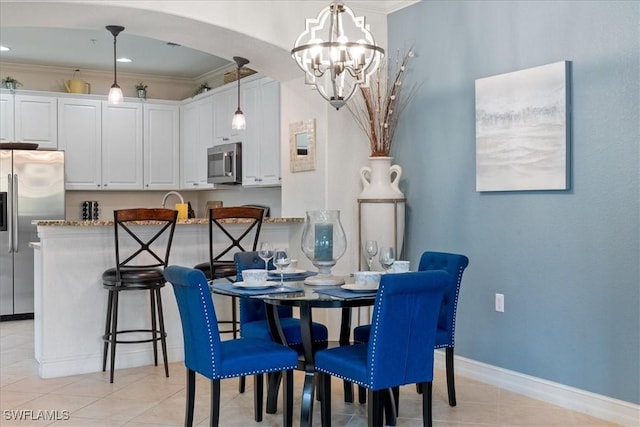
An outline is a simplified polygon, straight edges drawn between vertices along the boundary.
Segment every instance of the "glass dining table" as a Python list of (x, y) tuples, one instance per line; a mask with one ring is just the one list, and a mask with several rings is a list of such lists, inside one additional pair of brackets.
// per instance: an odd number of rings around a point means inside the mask
[[(242, 298), (261, 298), (265, 303), (267, 319), (271, 334), (274, 340), (286, 345), (286, 341), (278, 317), (277, 306), (297, 307), (299, 311), (303, 353), (299, 368), (305, 372), (304, 383), (302, 393), (300, 426), (311, 426), (314, 400), (314, 380), (315, 370), (314, 355), (315, 351), (312, 325), (313, 319), (312, 312), (314, 308), (336, 308), (341, 309), (341, 322), (339, 340), (339, 345), (349, 345), (351, 329), (351, 308), (374, 305), (376, 294), (375, 290), (364, 291), (344, 289), (339, 286), (306, 286), (302, 280), (288, 280), (283, 286), (271, 287), (263, 289), (250, 289), (237, 287), (229, 283), (211, 283), (210, 288), (213, 293), (235, 296)], [(275, 413), (277, 394), (277, 382), (280, 378), (274, 377), (269, 387), (266, 410), (270, 413)], [(345, 401), (353, 401), (353, 392), (351, 383), (345, 382)], [(276, 393), (271, 392), (274, 382)], [(349, 287), (349, 278), (347, 278), (347, 287)]]

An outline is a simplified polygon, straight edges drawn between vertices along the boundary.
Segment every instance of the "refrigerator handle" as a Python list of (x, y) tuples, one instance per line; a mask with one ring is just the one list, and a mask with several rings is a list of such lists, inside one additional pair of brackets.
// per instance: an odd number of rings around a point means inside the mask
[(14, 173), (13, 178), (13, 186), (12, 195), (13, 199), (12, 203), (13, 207), (12, 211), (13, 223), (13, 252), (17, 253), (19, 249), (19, 238), (18, 233), (19, 229), (18, 224), (18, 175)]
[(7, 177), (8, 181), (8, 191), (9, 193), (7, 198), (10, 205), (7, 209), (8, 213), (7, 223), (8, 227), (7, 229), (9, 237), (9, 253), (13, 253), (13, 240), (14, 214), (13, 203), (14, 199), (13, 198), (13, 184), (12, 175), (8, 173)]

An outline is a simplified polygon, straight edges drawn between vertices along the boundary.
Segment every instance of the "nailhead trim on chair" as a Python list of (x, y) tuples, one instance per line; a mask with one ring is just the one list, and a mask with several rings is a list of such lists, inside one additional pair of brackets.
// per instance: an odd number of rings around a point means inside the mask
[(342, 375), (339, 375), (333, 372), (327, 370), (321, 369), (316, 369), (320, 372), (326, 373), (330, 375), (340, 379), (349, 381), (355, 384), (360, 386), (367, 387), (364, 383)]
[[(267, 372), (279, 372), (285, 370), (290, 370), (295, 369), (298, 365), (292, 365), (284, 367), (257, 371), (253, 370), (240, 373), (233, 373), (228, 375), (220, 376), (216, 374), (216, 368), (214, 355), (212, 330), (210, 326), (211, 322), (210, 321), (209, 315), (207, 310), (205, 310), (205, 320), (207, 324), (209, 333), (209, 340), (210, 350), (212, 357), (212, 369), (214, 376), (220, 379), (229, 378), (235, 378), (239, 376), (248, 376), (260, 374)], [(206, 299), (203, 290), (203, 286), (199, 284), (199, 290), (203, 306), (207, 306), (205, 304)]]
[[(213, 346), (213, 338), (211, 324), (208, 311), (204, 310), (205, 317), (205, 321), (206, 321), (209, 338), (210, 353), (212, 358), (211, 363), (212, 367), (212, 371), (215, 375), (216, 371), (216, 367), (214, 355), (215, 352)], [(201, 284), (198, 286), (201, 298), (202, 306), (206, 308), (206, 300), (205, 295), (203, 291), (203, 287)], [(210, 292), (208, 288), (207, 287), (207, 292)]]
[[(373, 355), (371, 359), (370, 373), (370, 377), (369, 382), (374, 385), (374, 372), (373, 365), (375, 360), (377, 341), (377, 330), (379, 326), (380, 310), (376, 310), (376, 317), (375, 322), (372, 322), (372, 325), (375, 325), (375, 329), (371, 335), (369, 335), (373, 337), (372, 346), (372, 353)], [(376, 305), (382, 306), (382, 302), (384, 297), (385, 286), (381, 286), (379, 292), (378, 301), (376, 301)]]
[(452, 325), (452, 340), (451, 345), (447, 344), (443, 344), (437, 345), (433, 348), (446, 348), (451, 347), (451, 348), (455, 347), (455, 330), (457, 310), (456, 309), (459, 297), (460, 284), (462, 279), (464, 268), (459, 268), (457, 279), (456, 287), (456, 291), (454, 303), (454, 315)]

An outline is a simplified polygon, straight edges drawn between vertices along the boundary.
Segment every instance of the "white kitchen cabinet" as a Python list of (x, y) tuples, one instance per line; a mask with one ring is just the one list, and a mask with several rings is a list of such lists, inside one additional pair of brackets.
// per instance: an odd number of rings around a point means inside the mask
[[(219, 145), (234, 142), (242, 141), (244, 131), (232, 129), (232, 120), (238, 106), (237, 83), (233, 84), (216, 91), (213, 95), (214, 135), (214, 144)], [(243, 95), (241, 92), (241, 109), (244, 109)]]
[(57, 150), (58, 146), (57, 98), (48, 96), (24, 95), (17, 94), (14, 98), (14, 133), (15, 141), (29, 143), (37, 143), (40, 148)]
[(143, 147), (144, 159), (143, 176), (145, 190), (165, 190), (178, 189), (180, 182), (180, 122), (179, 105), (154, 104), (145, 103), (143, 109), (143, 121), (144, 125), (143, 136), (144, 143)]
[(102, 101), (102, 188), (106, 190), (137, 190), (143, 188), (143, 171), (142, 104), (138, 102), (126, 102), (112, 106), (106, 101)]
[(98, 190), (102, 188), (102, 156), (101, 152), (102, 140), (102, 122), (101, 101), (89, 99), (71, 98), (58, 98), (58, 121), (59, 139), (58, 148), (65, 151), (65, 189), (70, 190)]
[(7, 93), (0, 93), (0, 142), (11, 142), (15, 141), (14, 134), (14, 95)]
[(269, 78), (263, 78), (243, 84), (244, 100), (243, 109), (247, 122), (243, 143), (243, 186), (247, 187), (260, 186), (277, 186), (281, 185), (280, 162), (280, 96), (279, 83)]
[(213, 184), (207, 183), (207, 148), (213, 146), (213, 99), (210, 95), (202, 99), (185, 104), (182, 108), (182, 133), (181, 156), (181, 189), (214, 189)]

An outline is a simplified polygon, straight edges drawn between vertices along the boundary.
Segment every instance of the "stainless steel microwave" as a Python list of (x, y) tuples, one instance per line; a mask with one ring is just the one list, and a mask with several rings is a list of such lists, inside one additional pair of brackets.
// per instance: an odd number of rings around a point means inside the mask
[(221, 184), (229, 184), (233, 185), (242, 183), (242, 143), (236, 142), (212, 147), (207, 149), (207, 179), (208, 183)]

